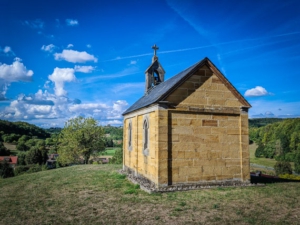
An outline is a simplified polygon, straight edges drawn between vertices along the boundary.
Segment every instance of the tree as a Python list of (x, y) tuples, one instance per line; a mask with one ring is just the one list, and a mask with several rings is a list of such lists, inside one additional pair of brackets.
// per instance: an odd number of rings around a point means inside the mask
[(286, 174), (292, 174), (292, 168), (290, 163), (288, 162), (282, 161), (278, 161), (274, 166), (275, 171), (277, 175)]
[(26, 157), (26, 153), (24, 152), (20, 152), (17, 154), (18, 158), (18, 165), (26, 165), (26, 160), (25, 162)]
[(37, 163), (41, 165), (41, 164), (45, 163), (42, 161), (44, 161), (42, 153), (37, 147), (31, 147), (29, 151), (26, 153), (26, 157), (25, 158), (26, 164), (37, 164)]
[(13, 177), (14, 175), (14, 173), (13, 168), (11, 168), (8, 162), (4, 160), (4, 161), (0, 163), (0, 177), (4, 178)]
[(36, 139), (30, 139), (25, 142), (25, 143), (28, 148), (29, 150), (30, 148), (35, 146), (37, 141)]
[(295, 157), (294, 161), (295, 165), (294, 163), (295, 167), (295, 171), (296, 173), (300, 173), (300, 151), (298, 151)]
[(10, 151), (4, 146), (2, 142), (0, 142), (0, 156), (9, 156), (10, 155)]
[(123, 153), (122, 149), (117, 149), (114, 154), (114, 155), (109, 162), (109, 163), (114, 164), (122, 164), (123, 162)]
[(25, 151), (29, 150), (29, 148), (26, 144), (26, 142), (22, 140), (20, 142), (20, 138), (17, 145), (16, 144), (16, 149), (20, 151)]
[(18, 140), (18, 142), (22, 141), (25, 142), (30, 139), (31, 139), (30, 136), (26, 135), (22, 135)]
[(258, 158), (264, 156), (264, 147), (262, 143), (260, 142), (259, 142), (258, 146), (255, 152), (255, 157)]
[(58, 161), (64, 165), (72, 163), (78, 163), (82, 157), (85, 164), (87, 164), (92, 153), (95, 153), (104, 150), (104, 143), (103, 139), (104, 133), (103, 128), (97, 125), (97, 121), (93, 118), (89, 118), (77, 117), (78, 118), (71, 119), (66, 122), (65, 126), (61, 132), (59, 141), (59, 145), (58, 154), (59, 154)]

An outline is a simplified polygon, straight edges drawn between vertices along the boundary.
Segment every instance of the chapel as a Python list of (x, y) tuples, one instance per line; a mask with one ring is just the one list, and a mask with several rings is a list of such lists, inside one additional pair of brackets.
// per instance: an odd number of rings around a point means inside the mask
[(250, 173), (248, 127), (248, 110), (251, 106), (246, 100), (218, 69), (207, 57), (194, 64), (165, 81), (165, 71), (159, 61), (156, 52), (159, 47), (153, 45), (154, 53), (151, 64), (145, 71), (145, 91), (143, 96), (127, 109), (124, 113), (123, 171), (127, 173), (132, 181), (140, 183), (141, 187), (153, 191), (185, 190), (209, 186), (220, 186), (245, 185), (250, 183)]

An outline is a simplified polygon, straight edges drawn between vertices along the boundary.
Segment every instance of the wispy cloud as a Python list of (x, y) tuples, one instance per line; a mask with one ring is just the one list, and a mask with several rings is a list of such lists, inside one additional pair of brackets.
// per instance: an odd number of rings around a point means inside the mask
[(167, 3), (170, 7), (172, 9), (185, 21), (195, 30), (202, 36), (207, 38), (207, 37), (211, 35), (209, 31), (210, 30), (205, 29), (203, 25), (202, 27), (201, 24), (195, 22), (190, 16), (194, 16), (187, 13), (186, 14), (185, 10), (188, 6), (189, 8), (189, 2), (185, 1), (171, 1), (167, 0)]
[(89, 73), (91, 73), (94, 69), (95, 71), (95, 67), (91, 66), (82, 66), (76, 65), (74, 68), (76, 72)]
[(250, 117), (257, 117), (259, 114), (259, 117), (265, 117), (266, 112), (271, 112), (273, 113), (275, 117), (299, 117), (300, 115), (299, 114), (300, 102), (286, 102), (281, 100), (271, 101), (261, 100), (257, 100), (249, 99), (249, 103), (253, 106), (252, 107), (249, 112)]
[(79, 25), (79, 24), (78, 20), (72, 19), (66, 19), (66, 24), (69, 26), (75, 26)]
[[(282, 34), (268, 36), (255, 38), (247, 39), (243, 39), (230, 41), (224, 42), (220, 42), (212, 44), (194, 47), (189, 48), (173, 49), (174, 50), (159, 51), (158, 55), (159, 54), (166, 54), (180, 52), (191, 51), (205, 48), (209, 48), (219, 46), (231, 44), (241, 43), (243, 42), (256, 41), (265, 40), (278, 37), (293, 36), (299, 35), (300, 33), (300, 32), (296, 31), (298, 32), (293, 32)], [(119, 56), (113, 59), (110, 59), (102, 61), (103, 62), (113, 61), (122, 60), (126, 59), (143, 57), (151, 55), (153, 55), (152, 51), (151, 53), (147, 53), (135, 55), (127, 56)], [(271, 43), (267, 43), (256, 45), (250, 46), (246, 48), (233, 50), (235, 51), (239, 51), (253, 48), (260, 47), (267, 45), (271, 45), (282, 41), (275, 41)], [(234, 51), (226, 53), (224, 54), (229, 54), (233, 52)]]
[(83, 82), (86, 83), (93, 83), (97, 81), (107, 79), (111, 79), (118, 78), (135, 74), (141, 73), (141, 71), (136, 67), (130, 67), (118, 72), (110, 74), (97, 75), (95, 76), (86, 78)]
[(1, 53), (4, 53), (5, 56), (15, 56), (15, 53), (13, 52), (11, 47), (10, 46), (6, 46), (2, 49), (0, 45), (0, 54), (1, 56), (2, 54)]
[(50, 44), (48, 45), (44, 45), (41, 47), (41, 51), (42, 50), (46, 52), (53, 52), (56, 47), (54, 44)]
[(23, 23), (23, 25), (25, 25), (33, 29), (43, 29), (44, 27), (44, 23), (41, 19), (38, 19), (34, 20), (25, 20)]

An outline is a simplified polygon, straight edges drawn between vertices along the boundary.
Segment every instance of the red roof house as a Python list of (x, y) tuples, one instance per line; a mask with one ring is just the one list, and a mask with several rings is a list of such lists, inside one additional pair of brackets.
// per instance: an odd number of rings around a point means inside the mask
[(0, 163), (4, 162), (5, 161), (9, 163), (11, 167), (15, 168), (15, 167), (17, 164), (18, 157), (16, 156), (0, 156)]

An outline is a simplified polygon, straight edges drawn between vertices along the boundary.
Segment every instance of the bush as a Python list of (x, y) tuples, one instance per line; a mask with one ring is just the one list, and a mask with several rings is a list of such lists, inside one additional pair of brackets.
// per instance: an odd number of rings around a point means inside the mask
[(280, 161), (276, 162), (276, 163), (274, 167), (276, 174), (277, 175), (288, 174), (292, 174), (292, 168), (290, 163), (289, 162)]
[(25, 151), (29, 150), (29, 148), (25, 143), (25, 141), (19, 141), (17, 145), (16, 144), (16, 149), (20, 151)]
[(31, 148), (27, 153), (25, 158), (26, 164), (38, 164), (36, 163), (40, 164), (43, 164), (43, 156), (41, 151), (36, 147), (31, 147)]
[(294, 153), (288, 152), (290, 153), (285, 154), (284, 159), (285, 157), (285, 161), (293, 162), (296, 156)]
[(17, 154), (18, 158), (18, 165), (26, 165), (26, 160), (25, 162), (26, 154), (25, 152), (20, 152)]
[(262, 143), (259, 143), (259, 144), (255, 152), (255, 157), (258, 158), (263, 156), (264, 154), (264, 147)]
[(10, 154), (10, 150), (9, 150), (4, 146), (2, 142), (0, 142), (0, 156), (9, 156)]
[(283, 175), (279, 175), (279, 177), (284, 179), (299, 180), (300, 182), (300, 176), (295, 175), (291, 174), (285, 174)]
[(33, 173), (38, 172), (43, 170), (43, 168), (41, 167), (44, 167), (37, 164), (34, 165), (31, 165), (28, 171), (26, 172), (29, 173)]
[(26, 173), (30, 168), (30, 166), (26, 165), (20, 165), (16, 167), (14, 171), (14, 175), (16, 176)]
[(0, 163), (0, 177), (4, 178), (13, 177), (14, 175), (13, 167), (12, 169), (9, 164), (9, 163), (4, 160), (4, 162)]
[(123, 150), (121, 149), (117, 149), (119, 150), (116, 150), (114, 155), (109, 162), (109, 163), (114, 164), (122, 164), (123, 162)]
[(297, 153), (295, 156), (294, 160), (295, 166), (295, 171), (296, 173), (300, 173), (300, 153)]

